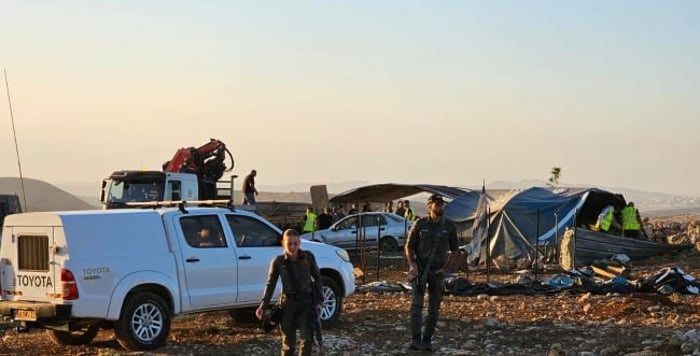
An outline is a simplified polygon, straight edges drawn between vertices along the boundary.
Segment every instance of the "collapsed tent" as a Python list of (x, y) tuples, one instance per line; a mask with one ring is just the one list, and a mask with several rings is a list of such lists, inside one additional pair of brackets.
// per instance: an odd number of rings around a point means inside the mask
[(455, 224), (457, 230), (461, 237), (471, 237), (474, 229), (475, 220), (480, 213), (479, 208), (485, 210), (487, 206), (492, 204), (505, 195), (509, 196), (513, 190), (500, 189), (490, 190), (482, 188), (481, 192), (475, 190), (467, 192), (454, 199), (445, 205), (444, 211), (445, 217)]
[(595, 188), (555, 188), (533, 187), (523, 190), (517, 190), (502, 196), (490, 204), (491, 215), (489, 219), (488, 233), (478, 234), (473, 237), (468, 249), (469, 260), (484, 263), (486, 259), (488, 242), (488, 251), (492, 259), (502, 256), (509, 259), (521, 259), (534, 260), (538, 249), (546, 247), (555, 247), (566, 228), (570, 228), (574, 226), (588, 228), (595, 224), (598, 215), (604, 207), (611, 205), (619, 209), (625, 206), (625, 200), (621, 195)]

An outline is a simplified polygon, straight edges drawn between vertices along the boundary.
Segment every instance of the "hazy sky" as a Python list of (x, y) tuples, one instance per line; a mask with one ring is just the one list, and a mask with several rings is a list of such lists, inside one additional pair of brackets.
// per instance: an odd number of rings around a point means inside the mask
[[(700, 1), (315, 1), (3, 1), (0, 16), (0, 67), (7, 69), (24, 176), (52, 182), (98, 182), (115, 169), (157, 169), (182, 146), (199, 146), (214, 137), (226, 142), (236, 159), (236, 171), (241, 177), (256, 167), (259, 185), (350, 181), (451, 184), (468, 186), (496, 180), (547, 179), (552, 166), (561, 166), (563, 183), (626, 187), (661, 192), (700, 195)], [(3, 82), (0, 130), (0, 176), (18, 176), (11, 122)]]

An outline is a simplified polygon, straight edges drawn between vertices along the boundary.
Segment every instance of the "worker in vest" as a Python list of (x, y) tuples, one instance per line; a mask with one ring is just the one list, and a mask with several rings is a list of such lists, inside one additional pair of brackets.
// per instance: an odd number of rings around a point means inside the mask
[(302, 233), (310, 233), (316, 230), (317, 218), (317, 216), (313, 211), (312, 207), (307, 207), (306, 212), (304, 219), (304, 223)]
[(620, 229), (620, 225), (615, 218), (615, 207), (612, 205), (607, 205), (602, 211), (599, 215), (594, 230), (599, 231), (611, 234), (618, 234)]
[(622, 224), (623, 236), (628, 237), (637, 238), (637, 239), (641, 238), (641, 228), (642, 224), (639, 212), (634, 206), (634, 202), (630, 202), (621, 210), (622, 220)]
[(418, 217), (415, 215), (414, 210), (410, 207), (410, 203), (409, 200), (405, 200), (404, 205), (404, 217), (405, 219), (410, 221), (417, 220)]

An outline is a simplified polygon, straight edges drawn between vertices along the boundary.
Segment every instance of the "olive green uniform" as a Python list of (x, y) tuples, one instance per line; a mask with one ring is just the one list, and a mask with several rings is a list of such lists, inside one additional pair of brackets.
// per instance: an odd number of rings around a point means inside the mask
[(300, 330), (300, 340), (301, 344), (300, 355), (310, 355), (312, 347), (312, 323), (311, 312), (313, 307), (312, 302), (312, 292), (321, 297), (321, 278), (319, 269), (313, 254), (309, 251), (299, 250), (295, 259), (291, 259), (285, 253), (276, 257), (271, 262), (266, 286), (262, 302), (262, 309), (267, 309), (279, 278), (282, 282), (282, 290), (281, 301), (284, 312), (280, 328), (282, 339), (282, 355), (294, 355), (296, 346), (296, 330)]
[[(444, 269), (446, 261), (448, 248), (454, 252), (458, 250), (459, 246), (455, 225), (443, 218), (437, 222), (431, 221), (429, 217), (423, 217), (416, 221), (409, 233), (406, 244), (409, 251), (414, 254), (418, 268), (418, 280), (423, 273), (427, 273), (428, 311), (423, 332), (421, 332), (423, 317), (423, 309), (426, 284), (420, 283), (413, 283), (412, 298), (410, 313), (412, 344), (417, 345), (429, 346), (439, 317), (439, 310), (443, 292)], [(432, 248), (436, 248), (432, 262), (427, 266)]]

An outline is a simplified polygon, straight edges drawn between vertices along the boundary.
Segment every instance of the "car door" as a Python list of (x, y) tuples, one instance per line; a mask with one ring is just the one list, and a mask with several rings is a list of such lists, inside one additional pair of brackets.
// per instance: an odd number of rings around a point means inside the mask
[[(265, 222), (255, 217), (232, 213), (226, 215), (226, 219), (235, 241), (237, 253), (238, 271), (238, 295), (237, 302), (242, 303), (260, 301), (263, 293), (272, 259), (283, 252), (281, 245), (281, 235), (280, 231), (272, 227)], [(279, 281), (272, 299), (277, 299), (281, 290), (281, 285)]]
[(362, 216), (362, 225), (361, 234), (364, 238), (364, 242), (366, 247), (377, 247), (377, 242), (381, 237), (385, 235), (386, 227), (387, 224), (385, 219), (382, 214), (367, 214)]
[(338, 221), (328, 232), (326, 236), (324, 236), (326, 243), (342, 248), (350, 250), (356, 249), (356, 242), (359, 223), (358, 215), (352, 215)]
[(218, 214), (208, 214), (206, 215), (188, 215), (180, 217), (180, 235), (179, 242), (182, 260), (184, 265), (184, 280), (191, 309), (199, 309), (231, 304), (237, 299), (237, 267), (238, 261), (235, 257), (235, 253), (224, 233)]

